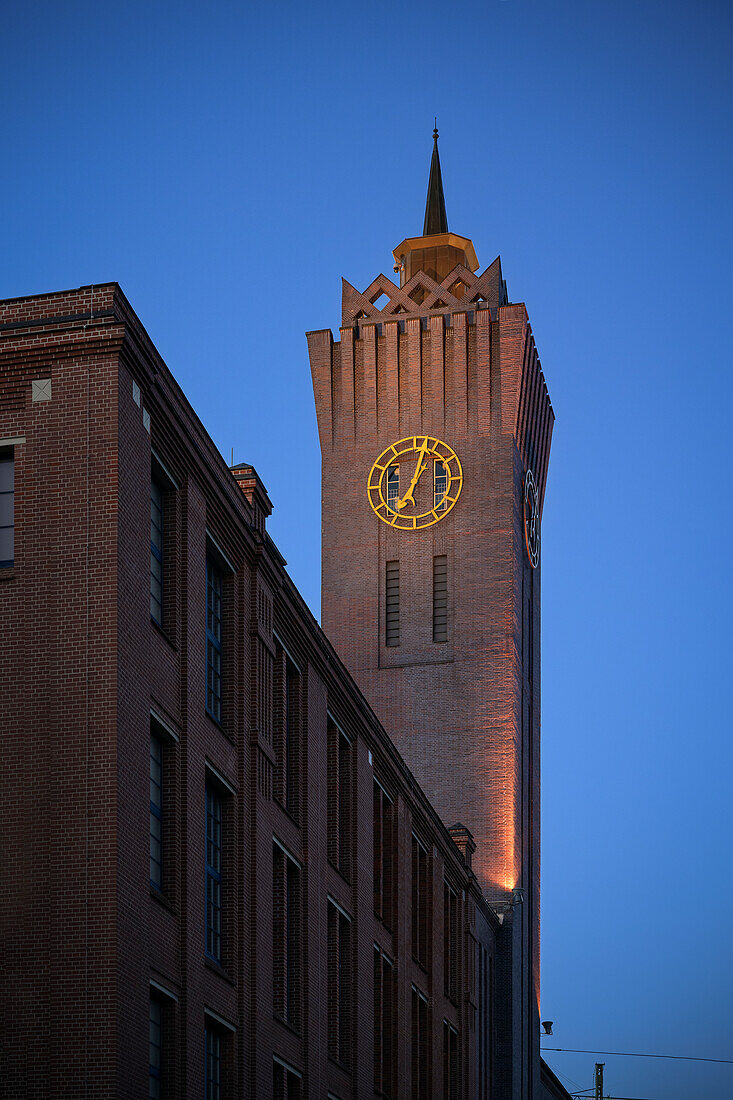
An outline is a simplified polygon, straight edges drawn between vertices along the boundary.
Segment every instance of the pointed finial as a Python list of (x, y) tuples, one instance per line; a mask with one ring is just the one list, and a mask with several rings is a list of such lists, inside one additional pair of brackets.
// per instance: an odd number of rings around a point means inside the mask
[(433, 135), (434, 143), (430, 171), (423, 232), (423, 236), (440, 234), (448, 232), (448, 227), (437, 141), (438, 141), (437, 119), (436, 115)]

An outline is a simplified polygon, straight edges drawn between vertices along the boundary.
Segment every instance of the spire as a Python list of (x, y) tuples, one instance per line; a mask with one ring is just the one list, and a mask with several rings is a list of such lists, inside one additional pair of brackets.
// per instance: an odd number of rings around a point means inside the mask
[(448, 227), (438, 148), (437, 117), (433, 134), (434, 144), (431, 163), (423, 232), (423, 236), (435, 235), (448, 232)]

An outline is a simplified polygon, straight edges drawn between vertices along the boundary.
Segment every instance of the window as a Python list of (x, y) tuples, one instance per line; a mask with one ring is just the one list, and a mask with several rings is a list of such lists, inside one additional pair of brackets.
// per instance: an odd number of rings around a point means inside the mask
[(399, 607), (399, 561), (388, 561), (386, 565), (386, 620), (385, 641), (387, 646), (399, 646), (400, 636)]
[(163, 889), (163, 743), (161, 737), (151, 731), (150, 741), (150, 884), (161, 892)]
[(273, 1061), (273, 1100), (301, 1100), (302, 1092), (302, 1075), (290, 1065), (275, 1057)]
[(435, 511), (440, 512), (444, 511), (447, 506), (448, 478), (448, 471), (443, 461), (437, 459), (434, 463), (434, 506)]
[(301, 973), (301, 913), (300, 864), (274, 840), (273, 847), (273, 1007), (275, 1012), (297, 1030), (300, 1025)]
[(220, 791), (207, 781), (206, 792), (206, 954), (221, 965), (222, 959), (222, 843), (223, 803)]
[(328, 1046), (329, 1056), (348, 1068), (351, 1063), (351, 1028), (352, 1024), (351, 1009), (352, 988), (351, 973), (351, 920), (339, 906), (329, 898), (328, 905)]
[(151, 481), (151, 558), (150, 581), (150, 611), (151, 617), (158, 625), (163, 626), (163, 492), (160, 482), (153, 477)]
[(447, 613), (448, 595), (447, 572), (447, 556), (441, 555), (433, 558), (433, 642), (447, 642)]
[(429, 891), (428, 868), (428, 852), (413, 833), (412, 840), (412, 951), (414, 959), (426, 970), (428, 966), (428, 939)]
[(445, 1020), (443, 1026), (443, 1100), (459, 1100), (458, 1032)]
[(222, 1033), (211, 1024), (207, 1023), (205, 1030), (206, 1091), (206, 1100), (222, 1100), (222, 1081), (223, 1077), (222, 1050)]
[(478, 949), (478, 1058), (479, 1100), (489, 1100), (490, 1094), (491, 1066), (491, 1005), (492, 959), (483, 943), (478, 943)]
[(458, 895), (448, 883), (444, 881), (444, 948), (443, 952), (444, 966), (444, 992), (453, 1002), (457, 1002), (458, 958)]
[(207, 556), (206, 567), (207, 599), (206, 641), (207, 660), (206, 665), (206, 710), (217, 722), (221, 722), (222, 692), (222, 572), (211, 558)]
[(164, 631), (170, 640), (174, 640), (176, 631), (176, 588), (175, 583), (178, 566), (176, 552), (177, 513), (175, 483), (168, 471), (153, 453), (151, 467), (150, 517), (150, 610), (151, 620)]
[(396, 504), (399, 497), (399, 465), (393, 465), (388, 468), (387, 475), (387, 505), (392, 511), (396, 511)]
[(374, 1089), (379, 1095), (389, 1098), (395, 1095), (395, 1050), (395, 988), (393, 964), (376, 943), (374, 949)]
[(328, 857), (346, 879), (350, 881), (351, 869), (352, 800), (352, 744), (329, 715), (327, 731), (328, 745)]
[(162, 1048), (163, 1044), (162, 1031), (162, 1018), (163, 1014), (161, 1001), (156, 997), (150, 996), (149, 1042), (149, 1100), (161, 1100), (162, 1094)]
[(392, 929), (394, 906), (394, 802), (375, 777), (373, 788), (373, 814), (374, 908), (375, 914), (385, 925), (388, 929)]
[(12, 567), (14, 563), (14, 448), (0, 448), (0, 567)]
[(178, 1094), (177, 1064), (175, 1042), (175, 1010), (176, 996), (151, 981), (149, 1007), (149, 1100), (170, 1100)]
[(296, 822), (300, 820), (300, 735), (301, 679), (300, 671), (282, 647), (278, 644), (276, 652), (275, 670), (274, 743), (276, 761), (275, 774), (275, 796)]
[(150, 712), (149, 762), (149, 879), (152, 890), (164, 894), (173, 903), (176, 899), (176, 843), (177, 763), (176, 754), (177, 734), (155, 714)]
[(414, 986), (412, 986), (411, 1052), (411, 1100), (429, 1100), (429, 1062), (428, 1005), (426, 997)]

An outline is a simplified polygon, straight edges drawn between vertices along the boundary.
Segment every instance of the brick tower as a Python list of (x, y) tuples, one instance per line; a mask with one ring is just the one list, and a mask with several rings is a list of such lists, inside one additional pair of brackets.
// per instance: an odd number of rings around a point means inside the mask
[(446, 824), (464, 823), (478, 845), (472, 864), (486, 895), (504, 916), (504, 957), (496, 976), (502, 1051), (496, 1051), (507, 1070), (499, 1094), (514, 1097), (537, 1096), (539, 1083), (540, 687), (540, 593), (539, 530), (554, 417), (524, 304), (509, 304), (498, 257), (480, 275), (472, 241), (448, 231), (435, 130), (423, 236), (405, 239), (393, 252), (399, 287), (381, 273), (362, 294), (343, 279), (341, 341), (334, 342), (330, 329), (310, 332), (308, 339), (322, 456), (322, 625)]

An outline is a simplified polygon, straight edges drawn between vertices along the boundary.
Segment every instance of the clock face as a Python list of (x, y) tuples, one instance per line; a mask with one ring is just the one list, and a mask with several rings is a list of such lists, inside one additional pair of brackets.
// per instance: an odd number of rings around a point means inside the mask
[(539, 560), (540, 543), (539, 516), (539, 503), (538, 494), (532, 471), (528, 470), (525, 477), (524, 488), (524, 519), (525, 541), (528, 557), (533, 568), (537, 567)]
[(445, 517), (455, 504), (461, 492), (463, 477), (460, 461), (451, 447), (433, 436), (415, 435), (398, 441), (385, 449), (375, 462), (369, 474), (367, 493), (372, 508), (378, 517), (389, 526), (402, 530), (416, 530), (435, 524)]

